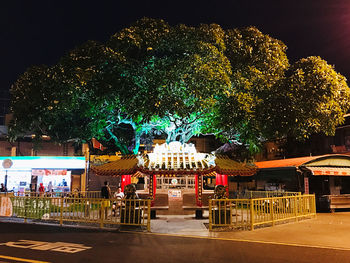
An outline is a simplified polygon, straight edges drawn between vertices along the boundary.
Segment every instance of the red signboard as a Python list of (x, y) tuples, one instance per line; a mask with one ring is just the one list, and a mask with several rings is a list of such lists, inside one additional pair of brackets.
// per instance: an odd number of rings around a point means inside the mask
[(309, 178), (308, 177), (304, 177), (304, 192), (305, 194), (309, 194)]
[(49, 169), (32, 169), (32, 175), (38, 176), (42, 176), (59, 175), (67, 175), (67, 170), (63, 170)]

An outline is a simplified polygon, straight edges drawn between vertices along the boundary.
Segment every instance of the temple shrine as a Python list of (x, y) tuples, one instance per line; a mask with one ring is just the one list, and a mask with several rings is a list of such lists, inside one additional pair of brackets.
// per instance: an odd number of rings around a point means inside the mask
[[(201, 207), (206, 205), (208, 196), (213, 194), (214, 185), (221, 185), (228, 186), (229, 182), (229, 177), (234, 176), (246, 177), (254, 175), (258, 168), (253, 164), (239, 163), (225, 156), (206, 153), (199, 153), (193, 144), (182, 144), (179, 142), (172, 142), (155, 146), (153, 152), (147, 154), (131, 155), (124, 156), (117, 160), (100, 165), (91, 165), (91, 169), (97, 176), (120, 176), (122, 191), (127, 184), (137, 181), (144, 186), (138, 191), (140, 197), (150, 197), (152, 200), (152, 206), (157, 206), (157, 200), (163, 196), (167, 196), (168, 204), (170, 213), (181, 214), (181, 208), (175, 209), (176, 204), (188, 202), (189, 198), (188, 196), (193, 197), (194, 206)], [(178, 202), (171, 202), (175, 200)]]

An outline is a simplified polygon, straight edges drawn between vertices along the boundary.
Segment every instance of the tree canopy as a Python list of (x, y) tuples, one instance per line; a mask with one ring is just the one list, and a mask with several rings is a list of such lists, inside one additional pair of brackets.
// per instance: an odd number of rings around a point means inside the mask
[(171, 26), (162, 20), (144, 18), (114, 34), (105, 44), (89, 41), (74, 49), (60, 59), (56, 65), (30, 67), (12, 86), (12, 110), (14, 118), (10, 128), (11, 136), (15, 138), (29, 132), (38, 136), (47, 135), (57, 142), (70, 141), (85, 142), (94, 137), (115, 146), (123, 153), (137, 152), (141, 141), (161, 134), (169, 141), (187, 142), (192, 136), (205, 133), (214, 134), (226, 140), (235, 140), (248, 145), (253, 152), (262, 140), (287, 136), (306, 138), (313, 133), (322, 132), (330, 135), (344, 119), (343, 115), (348, 109), (349, 90), (345, 78), (319, 57), (308, 57), (290, 65), (286, 53), (287, 47), (280, 41), (264, 34), (254, 27), (224, 30), (217, 24), (205, 24), (195, 27), (182, 25)]

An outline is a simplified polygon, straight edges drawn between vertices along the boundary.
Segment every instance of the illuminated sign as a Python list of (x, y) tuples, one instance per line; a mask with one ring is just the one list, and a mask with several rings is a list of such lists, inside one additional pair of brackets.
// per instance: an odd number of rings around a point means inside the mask
[(5, 169), (9, 171), (14, 170), (18, 171), (25, 170), (27, 171), (33, 169), (56, 169), (60, 170), (65, 169), (85, 169), (85, 157), (75, 157), (53, 156), (16, 156), (12, 157), (0, 157), (0, 162), (4, 162), (6, 160), (10, 160), (5, 162), (11, 161), (14, 164), (9, 168), (4, 168), (0, 165), (0, 170), (5, 170)]
[(32, 175), (41, 176), (59, 175), (63, 175), (63, 176), (67, 175), (67, 170), (61, 170), (45, 169), (32, 169)]
[(2, 164), (3, 168), (7, 169), (12, 168), (10, 167), (14, 164), (13, 163), (10, 159), (7, 159), (3, 160)]
[[(179, 142), (175, 141), (168, 144), (166, 143), (160, 145), (156, 145), (153, 152), (148, 154), (149, 159), (150, 161), (148, 165), (149, 169), (155, 168), (156, 169), (162, 168), (169, 169), (191, 169), (195, 169), (200, 167), (204, 167), (204, 163), (208, 163), (210, 160), (210, 155), (205, 153), (198, 153), (195, 148), (194, 144), (182, 144)], [(143, 165), (145, 164), (139, 161), (139, 165)]]

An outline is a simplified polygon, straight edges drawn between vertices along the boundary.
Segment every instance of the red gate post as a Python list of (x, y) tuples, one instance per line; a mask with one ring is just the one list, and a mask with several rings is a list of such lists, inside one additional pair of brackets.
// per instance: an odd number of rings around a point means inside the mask
[(124, 192), (124, 187), (129, 184), (131, 183), (131, 175), (122, 175), (121, 178), (121, 191)]
[(196, 202), (197, 206), (202, 207), (202, 199), (203, 183), (203, 179), (202, 175), (195, 175), (195, 184), (196, 198)]
[(202, 205), (202, 200), (203, 182), (203, 176), (201, 175), (195, 175), (195, 182), (196, 200), (196, 205), (199, 207), (196, 209), (195, 218), (198, 219), (202, 219), (203, 217), (203, 210), (201, 209)]
[[(155, 198), (156, 192), (156, 175), (152, 174), (150, 175), (149, 176), (149, 197), (151, 200), (151, 207), (155, 206), (154, 205)], [(151, 219), (155, 219), (156, 217), (156, 210), (152, 209), (150, 211), (150, 217)]]
[(227, 197), (229, 197), (228, 181), (228, 175), (224, 174), (220, 176), (222, 176), (222, 186), (223, 184), (226, 188)]
[(126, 175), (122, 175), (121, 178), (121, 191), (124, 192), (124, 188), (126, 184)]
[(216, 183), (214, 184), (218, 185), (222, 185), (222, 175), (217, 173), (216, 174)]
[(151, 200), (151, 207), (153, 207), (154, 206), (154, 202), (156, 193), (156, 175), (152, 174), (149, 177), (149, 197)]

